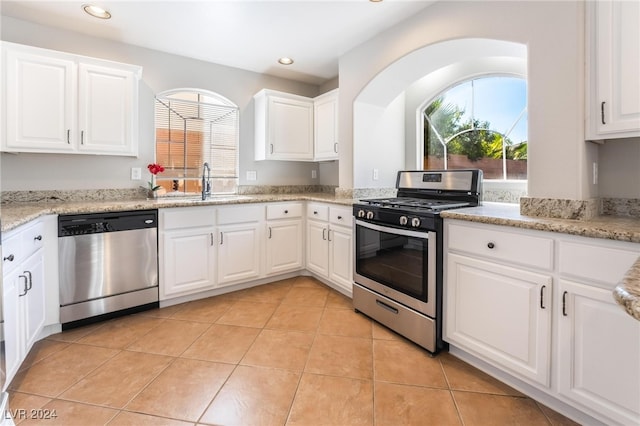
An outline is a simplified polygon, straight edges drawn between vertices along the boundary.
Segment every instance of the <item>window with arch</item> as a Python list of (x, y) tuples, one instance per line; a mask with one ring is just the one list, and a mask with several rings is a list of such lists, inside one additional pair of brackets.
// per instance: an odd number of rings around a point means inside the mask
[(454, 86), (441, 93), (423, 110), (424, 150), (424, 170), (474, 168), (483, 169), (484, 179), (505, 180), (527, 180), (527, 84), (525, 79), (516, 77), (496, 76), (489, 76), (465, 81)]
[(161, 192), (167, 195), (181, 195), (200, 192), (204, 162), (208, 163), (211, 171), (211, 194), (228, 194), (237, 192), (238, 178), (238, 150), (239, 136), (238, 107), (226, 98), (215, 93), (201, 90), (187, 89), (180, 89), (159, 94), (155, 99), (156, 161), (164, 167), (165, 171), (157, 176), (156, 183), (162, 187)]

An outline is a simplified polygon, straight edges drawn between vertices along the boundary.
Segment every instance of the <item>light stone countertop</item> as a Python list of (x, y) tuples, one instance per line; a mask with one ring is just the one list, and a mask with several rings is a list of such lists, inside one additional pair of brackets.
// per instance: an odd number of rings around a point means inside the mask
[(41, 216), (52, 214), (75, 214), (118, 211), (153, 209), (176, 207), (209, 206), (214, 206), (251, 203), (296, 201), (313, 201), (324, 202), (347, 206), (351, 206), (357, 200), (344, 198), (337, 198), (333, 194), (319, 193), (307, 193), (303, 194), (268, 194), (221, 196), (213, 196), (204, 201), (199, 198), (193, 197), (186, 198), (176, 197), (161, 198), (154, 200), (129, 200), (54, 202), (38, 202), (34, 203), (26, 202), (1, 204), (0, 215), (2, 223), (2, 232), (7, 232)]
[[(498, 203), (486, 203), (478, 207), (451, 210), (440, 213), (443, 218), (464, 220), (496, 225), (511, 226), (520, 228), (615, 240), (640, 243), (640, 218), (629, 217), (603, 216), (588, 220), (578, 220), (546, 218), (521, 216), (518, 205)], [(640, 257), (626, 274), (622, 281), (614, 289), (613, 296), (617, 303), (626, 310), (629, 315), (640, 321)]]

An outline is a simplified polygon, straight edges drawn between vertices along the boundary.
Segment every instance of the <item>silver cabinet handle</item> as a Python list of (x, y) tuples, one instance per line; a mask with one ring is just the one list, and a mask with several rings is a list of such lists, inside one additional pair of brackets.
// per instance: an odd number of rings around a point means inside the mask
[(314, 211), (313, 213), (314, 215), (318, 215), (318, 211)]
[(13, 254), (8, 255), (10, 256), (3, 257), (3, 261), (6, 260), (8, 260), (10, 262), (14, 261), (15, 257)]
[(28, 286), (27, 291), (31, 290), (33, 285), (32, 273), (29, 271), (24, 271), (24, 273), (28, 275)]
[(224, 236), (223, 232), (220, 232), (220, 245), (223, 245), (223, 234)]
[(34, 241), (40, 241), (44, 238), (40, 235), (36, 235), (38, 236), (34, 237)]
[(274, 152), (273, 148), (273, 144), (270, 144), (270, 154), (273, 154), (273, 150)]
[(488, 248), (491, 249), (495, 248), (495, 243), (491, 242), (490, 241), (487, 245)]
[(564, 316), (568, 316), (566, 308), (566, 297), (568, 293), (567, 291), (564, 291), (562, 297), (562, 315)]
[(605, 119), (605, 101), (602, 101), (601, 104), (601, 122), (604, 126), (606, 124)]
[(81, 144), (84, 145), (84, 131), (85, 130), (81, 131)]
[(28, 292), (29, 291), (28, 284), (28, 280), (26, 275), (19, 275), (19, 278), (24, 278), (25, 282), (24, 289), (24, 293), (17, 295), (20, 297), (21, 297), (25, 296)]
[(67, 142), (68, 144), (72, 143), (70, 141), (70, 129), (68, 129), (67, 132)]
[(331, 230), (329, 229), (327, 233), (328, 237), (328, 241), (332, 241), (331, 236)]
[(210, 233), (210, 245), (213, 246), (214, 244), (214, 237), (213, 233)]
[(323, 240), (324, 240), (328, 239), (326, 237), (326, 228), (323, 228)]
[(272, 237), (272, 228), (270, 227), (268, 227), (268, 238), (271, 239)]
[(334, 152), (337, 153), (338, 153), (338, 143), (336, 143), (338, 142), (334, 143)]
[(546, 309), (544, 305), (544, 291), (546, 287), (546, 285), (542, 285), (540, 291), (540, 308), (542, 309)]

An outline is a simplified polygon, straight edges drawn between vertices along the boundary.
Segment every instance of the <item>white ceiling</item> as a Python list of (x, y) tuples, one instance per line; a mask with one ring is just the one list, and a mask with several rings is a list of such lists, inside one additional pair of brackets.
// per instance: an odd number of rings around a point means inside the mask
[[(257, 72), (317, 84), (336, 77), (338, 73), (338, 58), (353, 48), (430, 5), (434, 0), (386, 0), (375, 3), (365, 0), (294, 0), (286, 1), (258, 0), (159, 1), (97, 0), (92, 3), (108, 9), (112, 15), (111, 20), (99, 20), (84, 13), (81, 6), (92, 1), (16, 1), (2, 0), (0, 4), (2, 15), (107, 39)], [(296, 62), (286, 67), (276, 62), (281, 56), (291, 56)]]

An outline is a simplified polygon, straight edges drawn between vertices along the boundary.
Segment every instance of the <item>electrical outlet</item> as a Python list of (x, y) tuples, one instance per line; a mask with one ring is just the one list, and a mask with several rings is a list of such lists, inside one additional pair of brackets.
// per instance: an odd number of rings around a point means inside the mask
[(312, 179), (316, 179), (317, 177), (317, 170), (313, 169), (311, 172), (311, 177)]
[(373, 177), (372, 175), (373, 180), (378, 180), (379, 178), (379, 169), (375, 168), (373, 170)]
[(246, 174), (246, 180), (249, 181), (257, 181), (257, 171), (247, 171)]
[(141, 180), (141, 168), (137, 167), (133, 167), (132, 169), (131, 167), (131, 180)]
[(598, 164), (597, 162), (593, 162), (593, 184), (596, 185), (598, 184)]

